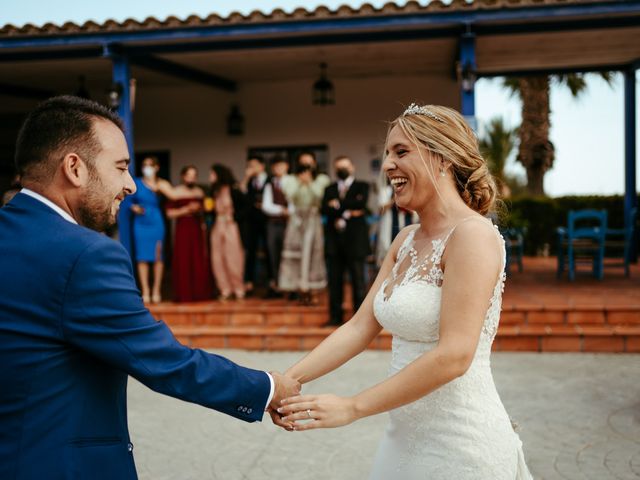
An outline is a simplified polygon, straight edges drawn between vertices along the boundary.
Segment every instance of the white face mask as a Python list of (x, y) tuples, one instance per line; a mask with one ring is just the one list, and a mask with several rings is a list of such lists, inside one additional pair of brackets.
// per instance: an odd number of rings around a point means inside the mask
[(147, 165), (142, 168), (142, 173), (145, 178), (152, 178), (156, 175), (156, 170), (154, 166)]

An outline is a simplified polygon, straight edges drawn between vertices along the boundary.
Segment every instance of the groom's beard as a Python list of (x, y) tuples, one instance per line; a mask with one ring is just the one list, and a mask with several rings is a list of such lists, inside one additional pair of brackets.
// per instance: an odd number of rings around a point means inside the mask
[(117, 209), (115, 205), (116, 198), (110, 198), (109, 194), (103, 183), (97, 175), (90, 173), (90, 181), (86, 188), (84, 197), (81, 204), (78, 209), (79, 218), (77, 219), (80, 224), (86, 227), (99, 232), (105, 232), (116, 224), (116, 217)]

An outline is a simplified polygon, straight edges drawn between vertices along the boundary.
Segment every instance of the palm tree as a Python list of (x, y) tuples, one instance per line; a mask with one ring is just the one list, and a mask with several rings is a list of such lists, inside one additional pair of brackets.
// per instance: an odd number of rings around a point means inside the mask
[(487, 161), (492, 175), (500, 180), (505, 181), (504, 169), (508, 158), (515, 146), (517, 138), (517, 129), (510, 129), (505, 126), (502, 117), (496, 117), (491, 119), (486, 129), (484, 137), (480, 139), (479, 144), (481, 153)]
[(489, 168), (492, 174), (496, 178), (503, 197), (507, 197), (514, 193), (519, 193), (522, 188), (521, 181), (516, 177), (505, 172), (505, 168), (507, 161), (516, 145), (518, 137), (518, 129), (505, 127), (502, 117), (495, 117), (489, 123), (485, 130), (484, 137), (479, 140), (479, 145), (481, 153), (488, 163)]
[[(573, 97), (577, 97), (586, 90), (585, 74), (581, 73), (548, 76), (542, 75), (533, 77), (513, 78), (505, 79), (504, 84), (512, 93), (520, 98), (522, 102), (522, 122), (519, 129), (519, 150), (516, 158), (525, 168), (527, 175), (527, 191), (532, 195), (544, 195), (543, 181), (545, 173), (551, 169), (555, 160), (554, 147), (549, 139), (550, 123), (550, 88), (552, 83), (568, 87)], [(600, 72), (601, 77), (610, 85), (613, 80), (613, 74), (609, 72)]]

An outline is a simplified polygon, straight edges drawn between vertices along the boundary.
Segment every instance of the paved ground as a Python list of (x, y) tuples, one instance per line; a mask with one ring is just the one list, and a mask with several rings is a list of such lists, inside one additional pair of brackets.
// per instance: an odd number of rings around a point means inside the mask
[[(520, 433), (529, 465), (536, 479), (638, 479), (640, 475), (640, 355), (540, 354), (498, 353), (493, 356), (493, 367), (498, 389), (511, 416), (521, 427)], [(351, 480), (366, 479), (377, 444), (386, 423), (386, 415), (365, 419), (341, 429), (291, 433), (276, 429), (266, 417), (262, 424), (247, 424), (206, 409), (155, 394), (136, 382), (130, 381), (130, 423), (140, 480), (239, 479)], [(368, 351), (332, 375), (306, 387), (305, 391), (351, 394), (383, 378), (386, 373), (390, 352)], [(227, 350), (220, 353), (244, 365), (260, 368), (283, 370), (299, 357), (300, 353), (262, 353)]]

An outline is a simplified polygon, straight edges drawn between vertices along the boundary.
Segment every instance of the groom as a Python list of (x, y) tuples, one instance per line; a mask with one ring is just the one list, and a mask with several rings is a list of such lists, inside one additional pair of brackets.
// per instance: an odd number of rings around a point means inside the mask
[(137, 478), (127, 424), (126, 389), (129, 374), (155, 391), (211, 408), (248, 422), (260, 421), (267, 406), (299, 392), (299, 383), (284, 376), (241, 367), (222, 357), (182, 346), (164, 323), (156, 321), (144, 307), (133, 278), (130, 260), (122, 245), (99, 233), (114, 224), (120, 202), (136, 188), (128, 170), (129, 156), (120, 121), (113, 113), (94, 102), (69, 96), (50, 99), (32, 111), (21, 128), (16, 147), (16, 164), (22, 176), (24, 188), (0, 213), (0, 479), (90, 479), (128, 480)]

